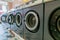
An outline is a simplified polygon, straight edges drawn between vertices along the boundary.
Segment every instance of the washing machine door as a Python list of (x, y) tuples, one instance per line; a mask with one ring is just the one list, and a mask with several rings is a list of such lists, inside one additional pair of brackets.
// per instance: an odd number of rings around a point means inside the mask
[(49, 23), (49, 28), (50, 34), (55, 38), (53, 39), (60, 40), (60, 8), (58, 8), (54, 10), (50, 16)]
[(2, 15), (1, 18), (2, 23), (3, 22), (7, 22), (7, 15)]
[(14, 22), (14, 18), (13, 14), (10, 14), (8, 17), (8, 22), (9, 24), (13, 24)]
[(22, 17), (20, 12), (17, 12), (16, 15), (15, 20), (17, 27), (20, 27), (22, 23), (22, 21), (21, 17)]
[(39, 16), (37, 12), (32, 10), (33, 11), (28, 11), (25, 16), (25, 24), (27, 29), (31, 32), (37, 32), (38, 31), (40, 22), (39, 23), (40, 19), (39, 21)]

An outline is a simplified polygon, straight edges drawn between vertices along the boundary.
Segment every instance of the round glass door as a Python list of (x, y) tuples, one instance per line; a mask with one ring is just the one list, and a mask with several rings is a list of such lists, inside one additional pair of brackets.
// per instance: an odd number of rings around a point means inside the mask
[(39, 22), (39, 18), (37, 14), (38, 14), (38, 13), (34, 11), (30, 11), (26, 13), (25, 20), (25, 24), (27, 29), (32, 32), (36, 32), (38, 27)]
[(8, 17), (8, 22), (9, 24), (13, 24), (14, 20), (14, 18), (13, 14), (10, 14)]
[(59, 15), (56, 22), (57, 28), (57, 29), (60, 33), (60, 17)]
[(53, 37), (54, 39), (59, 40), (60, 40), (60, 35), (59, 37), (60, 33), (60, 8), (56, 8), (58, 9), (54, 10), (50, 16), (49, 23), (49, 29), (50, 33)]
[(21, 25), (22, 21), (21, 17), (21, 13), (19, 12), (17, 12), (16, 15), (16, 24), (19, 28)]
[(6, 21), (7, 16), (6, 15), (2, 15), (1, 18), (2, 23), (3, 22), (7, 22)]

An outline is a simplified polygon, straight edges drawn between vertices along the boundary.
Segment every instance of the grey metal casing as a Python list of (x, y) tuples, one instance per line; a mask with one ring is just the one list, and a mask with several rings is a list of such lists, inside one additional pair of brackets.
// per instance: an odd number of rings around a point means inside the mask
[(54, 40), (50, 34), (48, 27), (50, 26), (48, 26), (49, 18), (51, 14), (56, 8), (60, 7), (60, 1), (51, 1), (53, 2), (49, 2), (45, 3), (45, 12), (44, 19), (45, 17), (44, 24), (44, 40)]
[[(23, 11), (25, 15), (26, 15), (26, 14), (29, 10), (33, 10), (37, 12), (39, 16), (40, 22), (39, 26), (40, 24), (39, 29), (36, 33), (33, 33), (26, 29), (26, 26), (24, 26), (24, 39), (27, 40), (42, 40), (43, 30), (43, 4), (42, 3), (40, 4), (33, 6), (22, 9), (25, 11)], [(26, 21), (25, 20), (25, 22), (26, 22)]]
[(16, 17), (15, 17), (18, 11), (19, 12), (21, 13), (21, 19), (22, 17), (21, 21), (22, 19), (22, 23), (19, 28), (18, 25), (17, 27), (16, 22), (14, 22), (13, 26), (11, 26), (11, 30), (12, 30), (21, 37), (23, 38), (23, 32), (24, 34), (23, 30), (24, 31), (23, 27), (24, 28), (23, 16), (23, 12), (22, 14), (23, 10), (22, 9), (18, 9), (13, 11), (15, 12), (13, 13), (15, 20), (14, 21), (16, 21)]

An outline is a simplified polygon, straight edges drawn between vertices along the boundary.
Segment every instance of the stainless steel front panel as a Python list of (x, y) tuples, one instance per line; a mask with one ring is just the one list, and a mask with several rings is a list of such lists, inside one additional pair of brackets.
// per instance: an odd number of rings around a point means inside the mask
[(21, 9), (17, 9), (16, 11), (15, 9), (13, 13), (12, 14), (14, 15), (14, 19), (15, 23), (14, 21), (13, 26), (11, 26), (11, 30), (12, 30), (21, 37), (23, 38), (24, 31), (23, 27), (24, 28), (23, 16), (23, 12), (22, 14), (23, 10)]
[[(43, 4), (35, 5), (36, 6), (28, 7), (28, 8), (25, 8), (23, 9), (24, 10), (24, 14), (25, 14), (24, 38), (25, 40), (42, 40), (42, 35), (43, 35)], [(34, 20), (35, 20), (35, 24), (34, 24)], [(33, 24), (31, 22), (33, 22)], [(37, 23), (37, 25), (35, 25)], [(37, 20), (36, 19), (37, 18)], [(37, 26), (37, 25), (39, 25)], [(29, 18), (28, 17), (29, 17)], [(28, 19), (27, 19), (28, 18)], [(31, 19), (32, 18), (32, 19)], [(30, 21), (29, 21), (30, 20)], [(36, 22), (37, 21), (37, 22)], [(34, 28), (35, 27), (35, 28)]]
[[(52, 18), (51, 16), (53, 16), (54, 17), (55, 14), (54, 13), (53, 11), (56, 9), (60, 7), (60, 1), (57, 0), (57, 1), (52, 1), (52, 2), (45, 3), (45, 15), (44, 15), (45, 20), (44, 20), (44, 40), (58, 40), (57, 38), (53, 37), (57, 35), (57, 32), (56, 31), (58, 30), (55, 30), (56, 34), (54, 33), (55, 35), (53, 36), (53, 33), (52, 33), (53, 31), (50, 30), (51, 27), (53, 28), (53, 27), (55, 27), (55, 26), (50, 26), (50, 25), (54, 25), (55, 18), (53, 18), (53, 20), (50, 19), (50, 16)], [(49, 22), (51, 22), (52, 21), (52, 24), (49, 24)], [(58, 38), (60, 38), (59, 36)], [(56, 12), (56, 11), (55, 11)], [(53, 12), (53, 13), (52, 13)], [(58, 13), (57, 13), (58, 14)], [(53, 15), (52, 15), (53, 14)], [(49, 20), (50, 20), (50, 21)], [(56, 25), (56, 24), (55, 24)], [(54, 29), (53, 29), (54, 30)], [(60, 35), (60, 34), (59, 35)]]

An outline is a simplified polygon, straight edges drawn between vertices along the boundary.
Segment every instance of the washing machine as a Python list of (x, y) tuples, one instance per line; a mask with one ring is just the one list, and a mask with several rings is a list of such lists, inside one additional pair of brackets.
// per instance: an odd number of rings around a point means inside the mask
[(60, 40), (60, 1), (58, 0), (54, 0), (56, 1), (53, 1), (45, 3), (45, 8), (44, 21), (44, 40)]
[(14, 17), (13, 14), (9, 14), (8, 17), (8, 22), (11, 26), (12, 25), (14, 21)]
[(7, 18), (8, 17), (7, 13), (5, 13), (1, 16), (2, 26), (5, 26), (4, 29), (8, 29), (10, 27), (7, 21), (8, 21)]
[(13, 31), (17, 30), (16, 26), (15, 25), (15, 9), (14, 11), (10, 11), (8, 17), (8, 22), (10, 26), (10, 29)]
[(4, 13), (1, 17), (1, 21), (4, 23), (7, 22), (7, 15), (5, 14)]
[(24, 24), (25, 22), (24, 26), (25, 24), (24, 29), (24, 39), (27, 40), (42, 40), (43, 35), (42, 37), (43, 33), (43, 4), (41, 3), (37, 4), (36, 6), (36, 4), (32, 6), (27, 7), (23, 9), (24, 11), (23, 12), (25, 17), (24, 18)]
[(9, 26), (10, 24), (10, 30), (12, 26), (13, 28), (14, 26), (14, 15), (12, 13), (14, 12), (11, 11), (9, 12), (8, 13), (8, 17), (7, 18)]
[(14, 21), (15, 21), (13, 25), (15, 26), (11, 26), (11, 30), (12, 30), (22, 38), (23, 38), (24, 31), (23, 27), (24, 29), (24, 24), (23, 20), (24, 16), (22, 12), (24, 11), (21, 9), (17, 9), (13, 11), (15, 12), (11, 14), (15, 15), (14, 16)]

